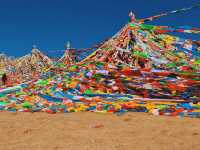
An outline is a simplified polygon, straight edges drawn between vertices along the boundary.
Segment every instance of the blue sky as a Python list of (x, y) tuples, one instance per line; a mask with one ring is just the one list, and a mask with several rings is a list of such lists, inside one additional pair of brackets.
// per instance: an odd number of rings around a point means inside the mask
[[(4, 0), (0, 0), (0, 51), (12, 56), (21, 56), (30, 52), (32, 45), (37, 45), (39, 49), (46, 53), (52, 50), (62, 50), (66, 41), (70, 40), (74, 48), (86, 48), (91, 46), (96, 43), (100, 42), (116, 33), (122, 26), (128, 22), (128, 14), (131, 10), (136, 14), (137, 18), (143, 18), (179, 8), (187, 7), (200, 2), (200, 0), (140, 0), (76, 0)], [(200, 9), (196, 9), (191, 11), (179, 14), (164, 17), (153, 22), (154, 24), (176, 26), (188, 25), (196, 27), (200, 27)], [(192, 36), (184, 35), (185, 36), (194, 38), (200, 41), (200, 35)]]

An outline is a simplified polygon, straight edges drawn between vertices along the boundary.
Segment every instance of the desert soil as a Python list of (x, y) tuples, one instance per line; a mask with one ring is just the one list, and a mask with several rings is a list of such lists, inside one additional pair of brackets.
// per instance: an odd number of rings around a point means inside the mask
[(119, 116), (112, 114), (84, 113), (57, 114), (35, 113), (20, 113), (0, 112), (0, 150), (200, 150), (200, 119), (157, 116), (153, 116), (148, 114), (138, 113), (126, 113), (125, 115)]

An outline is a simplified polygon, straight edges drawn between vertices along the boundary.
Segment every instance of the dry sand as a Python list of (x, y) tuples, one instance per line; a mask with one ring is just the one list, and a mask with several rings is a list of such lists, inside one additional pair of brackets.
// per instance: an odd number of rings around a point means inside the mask
[[(59, 114), (33, 113), (35, 114), (27, 113), (18, 113), (0, 112), (0, 150), (200, 150), (200, 119), (153, 116), (141, 113), (128, 113), (122, 116), (118, 116), (111, 114), (83, 113)], [(99, 125), (101, 128), (95, 128), (95, 125)]]

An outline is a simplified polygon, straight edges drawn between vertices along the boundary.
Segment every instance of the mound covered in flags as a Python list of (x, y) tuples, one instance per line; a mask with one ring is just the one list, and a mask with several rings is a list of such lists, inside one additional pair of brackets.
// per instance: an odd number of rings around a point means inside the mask
[(175, 27), (150, 25), (146, 23), (157, 18), (171, 14), (190, 10), (199, 6), (194, 7), (186, 8), (158, 15), (145, 19), (136, 19), (134, 14), (130, 12), (130, 22), (126, 25), (115, 35), (111, 38), (85, 51), (77, 51), (68, 47), (63, 57), (55, 61), (44, 55), (36, 48), (32, 49), (32, 54), (15, 60), (14, 69), (21, 70), (22, 74), (26, 74), (26, 77), (22, 76), (9, 87), (0, 89), (0, 109), (10, 111), (37, 112), (39, 111), (51, 113), (62, 112), (80, 112), (84, 111), (99, 112), (107, 112), (121, 114), (125, 112), (148, 112), (157, 115), (183, 116), (200, 117), (200, 42), (198, 41), (173, 36), (167, 33), (178, 32), (192, 34), (200, 34), (200, 28), (196, 28), (188, 26)]
[(31, 53), (19, 58), (15, 58), (7, 57), (6, 55), (2, 55), (2, 56), (0, 59), (1, 63), (1, 67), (0, 69), (1, 75), (6, 75), (7, 77), (7, 79), (6, 84), (1, 83), (0, 86), (1, 87), (9, 87), (35, 79), (36, 81), (39, 77), (40, 79), (40, 74), (43, 72), (45, 72), (52, 66), (53, 62), (49, 57), (43, 54), (40, 50), (35, 47), (34, 46), (31, 52)]

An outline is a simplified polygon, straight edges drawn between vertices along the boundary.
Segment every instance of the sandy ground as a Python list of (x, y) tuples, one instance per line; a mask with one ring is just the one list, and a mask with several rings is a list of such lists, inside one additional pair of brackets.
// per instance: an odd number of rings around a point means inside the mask
[(111, 114), (83, 113), (59, 114), (33, 113), (35, 114), (27, 113), (18, 113), (0, 112), (0, 150), (200, 150), (200, 119), (183, 118), (169, 117), (153, 116), (141, 113), (128, 113), (122, 116), (118, 116)]

